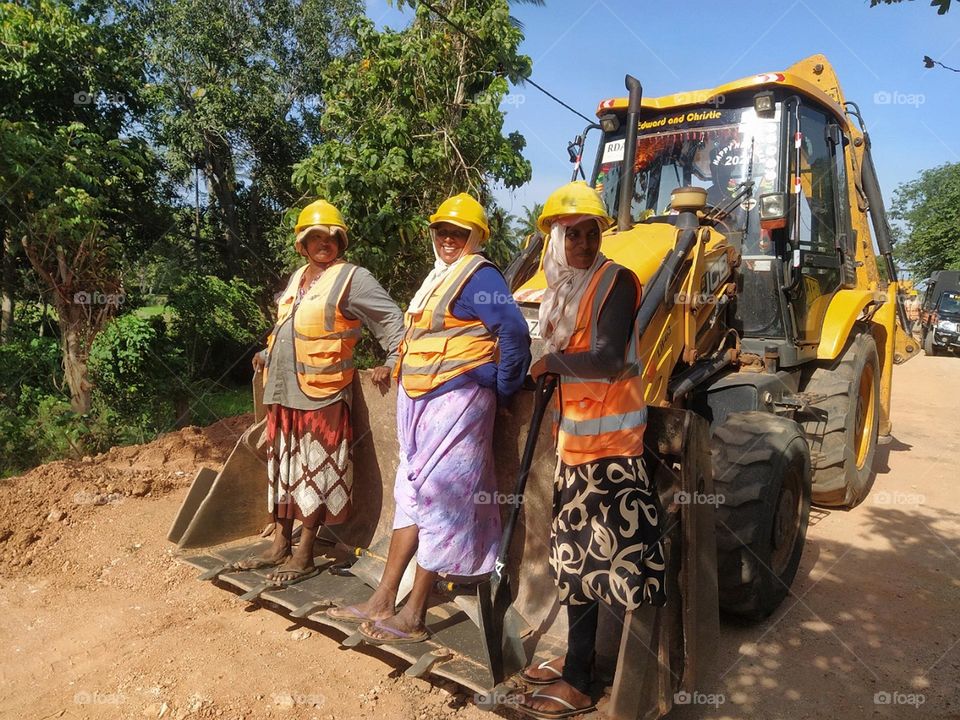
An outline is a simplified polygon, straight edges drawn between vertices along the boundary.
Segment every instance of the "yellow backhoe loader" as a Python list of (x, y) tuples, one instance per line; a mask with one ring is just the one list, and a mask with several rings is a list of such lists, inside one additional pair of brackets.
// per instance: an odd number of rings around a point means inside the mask
[[(640, 82), (627, 75), (628, 97), (605, 100), (574, 146), (575, 174), (581, 173), (584, 138), (598, 132), (598, 150), (589, 182), (599, 190), (617, 224), (603, 235), (602, 252), (638, 274), (645, 291), (633, 326), (643, 363), (650, 414), (646, 458), (665, 509), (662, 531), (667, 549), (669, 602), (665, 608), (641, 608), (620, 622), (602, 614), (599, 656), (611, 657), (611, 683), (599, 708), (600, 716), (627, 719), (660, 717), (669, 711), (677, 693), (705, 692), (720, 612), (754, 620), (771, 614), (789, 592), (803, 549), (810, 504), (853, 508), (869, 494), (876, 444), (890, 437), (891, 367), (919, 353), (909, 335), (891, 252), (889, 232), (865, 126), (856, 105), (846, 101), (826, 57), (812, 56), (781, 72), (760, 73), (712, 89), (644, 99)], [(397, 463), (394, 390), (383, 396), (362, 372), (355, 387), (355, 513), (347, 524), (321, 534), (316, 548), (321, 574), (285, 589), (271, 588), (263, 571), (231, 571), (228, 564), (270, 541), (256, 536), (269, 521), (259, 424), (248, 430), (220, 473), (199, 472), (168, 536), (203, 577), (308, 622), (340, 629), (347, 647), (361, 643), (355, 626), (339, 625), (321, 610), (363, 600), (381, 576), (393, 515), (392, 485)], [(502, 615), (502, 646), (492, 653), (483, 636), (486, 584), (451, 578), (440, 584), (427, 620), (432, 636), (424, 643), (383, 648), (409, 662), (408, 675), (434, 674), (473, 690), (490, 706), (502, 701), (523, 665), (563, 653), (566, 629), (547, 560), (555, 459), (552, 432), (541, 429), (506, 570), (515, 598)], [(534, 235), (504, 273), (530, 324), (535, 356), (541, 352), (536, 317), (544, 286), (541, 236)], [(496, 467), (502, 493), (512, 492), (533, 406), (533, 393), (523, 391), (495, 430)], [(877, 258), (882, 257), (889, 282), (881, 281)]]

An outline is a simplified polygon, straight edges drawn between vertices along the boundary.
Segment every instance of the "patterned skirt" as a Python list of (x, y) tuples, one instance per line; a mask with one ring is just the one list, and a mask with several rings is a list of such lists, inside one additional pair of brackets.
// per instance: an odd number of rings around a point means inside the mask
[(659, 500), (647, 475), (642, 459), (637, 457), (614, 457), (573, 466), (560, 462), (555, 480), (550, 561), (558, 588), (560, 603), (566, 605), (580, 605), (599, 600), (631, 611), (644, 603), (660, 606), (665, 604), (665, 565), (660, 525), (662, 514)]
[(274, 404), (268, 405), (266, 435), (268, 446), (268, 508), (276, 520), (292, 518), (309, 526), (342, 524), (350, 515), (353, 480), (350, 453), (352, 434), (349, 405), (341, 401), (316, 410), (297, 410)]

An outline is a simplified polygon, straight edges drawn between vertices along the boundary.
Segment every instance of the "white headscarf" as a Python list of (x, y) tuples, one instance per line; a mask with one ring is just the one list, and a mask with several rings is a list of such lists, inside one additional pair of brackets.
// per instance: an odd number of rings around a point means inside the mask
[(585, 215), (563, 216), (552, 224), (543, 263), (547, 286), (539, 310), (539, 326), (546, 343), (548, 352), (559, 352), (566, 348), (576, 327), (576, 321), (581, 299), (591, 279), (606, 259), (602, 252), (598, 252), (591, 266), (586, 269), (578, 269), (569, 265), (566, 258), (565, 237), (567, 228), (594, 216)]
[(449, 264), (443, 261), (437, 248), (436, 230), (430, 228), (432, 247), (435, 258), (434, 266), (413, 297), (406, 312), (415, 313), (422, 312), (428, 299), (434, 291), (446, 278), (458, 262), (464, 257), (476, 253), (481, 243), (482, 233), (477, 227), (470, 227), (470, 235), (458, 258)]

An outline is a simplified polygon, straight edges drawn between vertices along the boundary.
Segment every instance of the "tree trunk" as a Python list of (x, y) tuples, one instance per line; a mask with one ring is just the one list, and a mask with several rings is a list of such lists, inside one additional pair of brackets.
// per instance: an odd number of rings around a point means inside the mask
[(57, 308), (61, 329), (61, 345), (65, 378), (70, 390), (71, 400), (71, 409), (80, 415), (90, 411), (93, 385), (89, 382), (88, 370), (88, 362), (90, 346), (83, 316), (84, 312), (75, 305), (63, 307), (57, 302)]
[(2, 249), (0, 249), (0, 343), (5, 343), (9, 341), (14, 323), (14, 315), (16, 284), (15, 261), (13, 240), (6, 227), (1, 227), (0, 232), (0, 238), (2, 238)]
[(207, 179), (208, 187), (216, 201), (220, 217), (224, 225), (224, 234), (223, 241), (225, 252), (225, 258), (231, 270), (235, 271), (239, 264), (241, 236), (236, 204), (235, 183), (235, 169), (230, 149), (221, 137), (205, 133), (204, 162), (204, 172)]

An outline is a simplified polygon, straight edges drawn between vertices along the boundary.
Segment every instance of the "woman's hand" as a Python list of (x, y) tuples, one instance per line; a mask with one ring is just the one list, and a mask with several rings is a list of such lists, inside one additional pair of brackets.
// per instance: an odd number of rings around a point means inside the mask
[(390, 381), (391, 371), (389, 367), (385, 366), (379, 366), (372, 369), (371, 378), (374, 383), (382, 392), (386, 392), (390, 386)]
[(541, 376), (547, 372), (546, 358), (543, 356), (536, 361), (529, 369), (529, 374), (536, 382)]
[(254, 354), (252, 360), (252, 364), (255, 372), (261, 371), (265, 368), (266, 362), (263, 356), (260, 352)]

